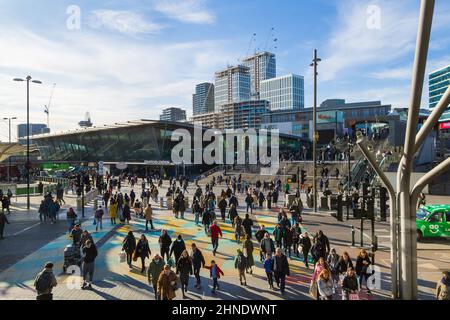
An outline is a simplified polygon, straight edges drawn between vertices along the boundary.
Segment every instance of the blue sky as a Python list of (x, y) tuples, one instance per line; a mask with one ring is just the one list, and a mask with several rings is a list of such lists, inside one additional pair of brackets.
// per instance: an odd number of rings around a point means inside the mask
[[(98, 125), (144, 118), (157, 118), (162, 108), (178, 105), (192, 113), (191, 98), (196, 83), (213, 80), (214, 72), (230, 64), (236, 64), (249, 50), (269, 49), (277, 55), (278, 74), (295, 73), (305, 76), (305, 106), (312, 106), (312, 75), (309, 65), (314, 47), (319, 50), (319, 55), (323, 60), (319, 66), (319, 102), (328, 98), (344, 98), (349, 101), (380, 100), (398, 107), (406, 107), (409, 99), (410, 82), (420, 2), (416, 0), (375, 0), (371, 1), (351, 0), (204, 0), (46, 1), (16, 0), (0, 0), (0, 118), (14, 116), (25, 121), (25, 85), (10, 80), (15, 77), (24, 77), (28, 74), (42, 81), (43, 85), (33, 85), (31, 89), (31, 122), (46, 122), (43, 108), (48, 102), (53, 83), (57, 85), (51, 107), (50, 125), (54, 131), (75, 129), (87, 110), (91, 113), (93, 122)], [(450, 64), (450, 1), (437, 0), (428, 65), (428, 71)], [(80, 29), (69, 29), (67, 9), (71, 5), (79, 6), (80, 14)], [(7, 125), (0, 123), (0, 141), (7, 140)], [(428, 92), (425, 87), (422, 106), (427, 106)], [(255, 41), (250, 41), (253, 33), (256, 33)]]

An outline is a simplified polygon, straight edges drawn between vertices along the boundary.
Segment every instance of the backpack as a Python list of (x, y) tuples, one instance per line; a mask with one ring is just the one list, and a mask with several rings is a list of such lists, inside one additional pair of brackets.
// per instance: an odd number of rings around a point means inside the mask
[(51, 278), (50, 272), (44, 271), (38, 276), (38, 277), (36, 280), (35, 287), (38, 293), (39, 292), (43, 292), (49, 289), (51, 286), (52, 279)]
[(243, 269), (247, 267), (247, 258), (242, 254), (240, 255), (239, 255), (237, 263), (238, 269)]

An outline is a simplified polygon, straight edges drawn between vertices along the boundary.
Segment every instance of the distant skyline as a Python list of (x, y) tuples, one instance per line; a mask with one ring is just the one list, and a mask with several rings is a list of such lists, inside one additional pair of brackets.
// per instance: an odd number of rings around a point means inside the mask
[[(31, 123), (47, 123), (44, 107), (48, 102), (54, 82), (56, 86), (50, 109), (50, 126), (53, 132), (74, 129), (88, 110), (95, 126), (137, 119), (157, 119), (164, 108), (179, 107), (187, 111), (188, 117), (192, 115), (192, 95), (195, 91), (195, 85), (204, 82), (214, 83), (214, 73), (229, 65), (236, 65), (248, 54), (254, 53), (258, 49), (271, 51), (277, 55), (277, 76), (293, 73), (305, 76), (305, 107), (312, 107), (312, 73), (310, 67), (313, 49), (317, 48), (323, 61), (319, 64), (319, 103), (326, 99), (341, 98), (348, 101), (379, 100), (394, 107), (406, 107), (409, 100), (412, 70), (420, 2), (408, 0), (391, 1), (331, 0), (301, 1), (297, 0), (185, 0), (63, 1), (50, 0), (37, 2), (29, 0), (0, 0), (0, 117), (19, 117), (13, 123), (12, 136), (14, 141), (17, 137), (16, 125), (26, 121), (26, 87), (24, 83), (13, 82), (12, 78), (31, 76), (42, 81), (42, 85), (31, 84)], [(437, 1), (427, 68), (427, 73), (450, 64), (450, 1)], [(8, 141), (8, 123), (0, 120), (0, 141)], [(423, 108), (428, 108), (428, 83), (426, 79), (423, 94)], [(80, 29), (77, 28), (76, 10), (67, 12), (75, 4), (80, 10)]]

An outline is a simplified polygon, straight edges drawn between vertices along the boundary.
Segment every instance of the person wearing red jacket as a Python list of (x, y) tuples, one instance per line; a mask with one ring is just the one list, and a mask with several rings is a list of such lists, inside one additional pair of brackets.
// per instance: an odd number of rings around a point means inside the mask
[(213, 254), (215, 257), (218, 248), (219, 242), (219, 234), (221, 238), (222, 237), (223, 237), (221, 228), (218, 226), (217, 221), (214, 221), (212, 226), (210, 228), (211, 239), (213, 248)]
[(205, 266), (205, 268), (210, 270), (210, 276), (213, 280), (213, 288), (211, 292), (214, 294), (216, 290), (219, 290), (218, 279), (220, 279), (220, 275), (224, 276), (224, 274), (222, 270), (220, 268), (215, 262), (213, 259), (211, 262), (211, 266)]

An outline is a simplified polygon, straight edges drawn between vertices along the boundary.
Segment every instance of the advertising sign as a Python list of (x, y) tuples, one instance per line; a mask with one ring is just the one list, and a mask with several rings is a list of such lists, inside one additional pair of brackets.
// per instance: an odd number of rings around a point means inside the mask
[(343, 122), (343, 112), (341, 111), (323, 111), (317, 113), (317, 124), (334, 123), (339, 123)]

